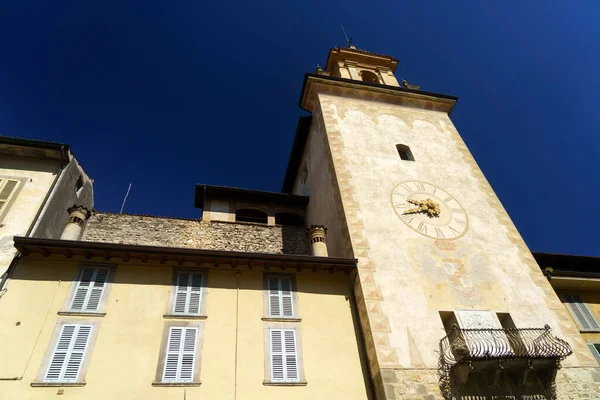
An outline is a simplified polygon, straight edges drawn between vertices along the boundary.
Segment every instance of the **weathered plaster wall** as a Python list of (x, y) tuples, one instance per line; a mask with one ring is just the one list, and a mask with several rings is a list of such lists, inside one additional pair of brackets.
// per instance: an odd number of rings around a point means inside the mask
[[(0, 316), (0, 353), (11, 362), (0, 363), (0, 397), (5, 400), (38, 399), (55, 399), (59, 389), (63, 389), (65, 399), (166, 399), (253, 400), (300, 399), (368, 400), (349, 298), (350, 278), (341, 273), (303, 271), (296, 274), (302, 343), (302, 354), (307, 385), (298, 387), (264, 386), (264, 366), (263, 273), (259, 267), (249, 271), (240, 265), (239, 282), (233, 269), (212, 269), (208, 271), (207, 310), (201, 366), (201, 387), (151, 387), (155, 375), (160, 348), (168, 301), (173, 265), (154, 263), (117, 263), (104, 317), (94, 317), (102, 320), (83, 387), (29, 387), (39, 369), (53, 330), (77, 269), (80, 263), (107, 262), (103, 259), (79, 260), (53, 256), (46, 258), (30, 256), (21, 261), (13, 276), (11, 288), (2, 299)], [(193, 263), (182, 267), (196, 267)]]
[(20, 179), (25, 177), (25, 182), (0, 225), (0, 277), (6, 272), (16, 252), (13, 246), (12, 236), (22, 236), (26, 234), (36, 215), (60, 168), (59, 161), (45, 160), (31, 158), (4, 156), (0, 157), (0, 175)]
[(333, 167), (333, 161), (323, 122), (322, 116), (318, 110), (313, 115), (312, 123), (300, 166), (306, 165), (308, 170), (308, 177), (304, 185), (300, 181), (303, 167), (299, 169), (294, 188), (296, 194), (300, 194), (308, 188), (310, 199), (307, 208), (307, 225), (323, 225), (327, 228), (326, 241), (329, 257), (353, 257), (350, 245), (348, 231), (344, 213), (341, 207), (341, 199), (337, 181)]
[[(32, 237), (56, 239), (60, 238), (69, 215), (67, 209), (74, 205), (86, 207), (89, 210), (93, 210), (94, 202), (92, 181), (83, 170), (74, 157), (71, 157), (71, 161), (65, 168), (61, 174), (45, 207), (31, 234)], [(83, 186), (77, 191), (77, 181), (81, 177)]]
[[(518, 327), (542, 327), (548, 323), (557, 335), (569, 341), (575, 353), (563, 363), (567, 366), (598, 367), (576, 327), (544, 276), (447, 115), (439, 112), (321, 94), (318, 99), (325, 126), (346, 219), (349, 228), (352, 247), (358, 260), (361, 291), (358, 300), (367, 311), (361, 318), (369, 324), (366, 331), (373, 339), (367, 343), (370, 360), (375, 360), (379, 368), (395, 370), (436, 367), (438, 356), (436, 351), (445, 332), (439, 312), (460, 309), (486, 309), (495, 312), (509, 312)], [(463, 237), (450, 242), (438, 241), (424, 237), (407, 227), (395, 214), (390, 201), (390, 194), (398, 183), (413, 179), (428, 182), (444, 189), (458, 200), (469, 216), (469, 229)], [(416, 162), (401, 162), (396, 149), (397, 144), (409, 145)], [(460, 280), (441, 267), (445, 258), (462, 265)], [(467, 295), (461, 288), (465, 283), (475, 289)], [(311, 188), (311, 202), (316, 197)]]
[(282, 254), (311, 254), (310, 245), (305, 228), (301, 227), (257, 224), (251, 223), (234, 223), (215, 221), (208, 222), (197, 220), (168, 218), (136, 215), (103, 213), (97, 212), (89, 220), (81, 240), (87, 241), (120, 243), (141, 245), (175, 247)]

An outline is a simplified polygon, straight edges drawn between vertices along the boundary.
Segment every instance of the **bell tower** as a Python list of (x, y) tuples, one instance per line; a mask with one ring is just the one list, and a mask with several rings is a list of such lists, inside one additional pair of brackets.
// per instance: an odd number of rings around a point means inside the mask
[(599, 374), (596, 363), (563, 304), (559, 300), (450, 119), (457, 97), (421, 90), (405, 81), (400, 84), (394, 75), (399, 62), (395, 58), (350, 47), (330, 49), (325, 68), (306, 75), (299, 103), (312, 117), (301, 117), (282, 191), (310, 195), (306, 223), (326, 226), (328, 256), (353, 257), (359, 260), (354, 288), (371, 376), (378, 400), (409, 398), (437, 399), (464, 396), (538, 395), (550, 398), (569, 390), (560, 383), (574, 376), (596, 387), (592, 375)]

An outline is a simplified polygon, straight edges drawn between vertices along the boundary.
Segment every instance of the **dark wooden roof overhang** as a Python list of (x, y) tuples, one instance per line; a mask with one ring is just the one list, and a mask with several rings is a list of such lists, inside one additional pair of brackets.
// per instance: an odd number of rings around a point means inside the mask
[(196, 184), (195, 207), (200, 208), (204, 208), (205, 202), (210, 199), (227, 200), (233, 199), (238, 200), (269, 204), (275, 204), (296, 207), (305, 207), (308, 203), (309, 197), (296, 195), (285, 193), (261, 191), (230, 187)]
[(146, 263), (150, 261), (157, 261), (160, 265), (171, 261), (181, 265), (187, 262), (199, 265), (207, 263), (215, 267), (226, 266), (233, 268), (240, 266), (245, 266), (251, 269), (255, 267), (261, 267), (267, 270), (278, 268), (283, 270), (290, 269), (298, 271), (305, 270), (349, 273), (356, 268), (357, 260), (348, 258), (321, 257), (301, 255), (289, 255), (213, 250), (151, 246), (111, 243), (15, 237), (14, 242), (15, 248), (25, 257), (31, 254), (40, 254), (45, 257), (52, 255), (59, 255), (69, 258), (80, 255), (86, 259), (101, 258), (107, 261), (113, 259), (120, 259), (124, 262), (136, 260)]

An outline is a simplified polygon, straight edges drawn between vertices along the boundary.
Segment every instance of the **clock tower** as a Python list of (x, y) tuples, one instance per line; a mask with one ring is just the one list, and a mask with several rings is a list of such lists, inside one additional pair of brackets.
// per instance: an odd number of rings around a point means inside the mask
[(327, 228), (329, 256), (353, 257), (359, 260), (354, 289), (370, 377), (378, 400), (413, 398), (433, 399), (466, 396), (532, 395), (553, 398), (569, 391), (563, 382), (577, 380), (600, 393), (598, 366), (570, 316), (537, 265), (534, 258), (448, 116), (457, 102), (457, 97), (425, 91), (405, 81), (399, 83), (394, 74), (399, 61), (390, 56), (351, 48), (331, 48), (325, 67), (305, 76), (299, 105), (312, 115), (300, 119), (283, 190), (310, 196), (307, 212), (307, 224), (324, 224)]

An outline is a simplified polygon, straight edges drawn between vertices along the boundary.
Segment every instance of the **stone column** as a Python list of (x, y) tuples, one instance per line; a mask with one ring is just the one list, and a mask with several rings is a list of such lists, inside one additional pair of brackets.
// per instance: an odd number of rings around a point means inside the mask
[(312, 248), (312, 252), (314, 256), (327, 257), (328, 255), (326, 243), (326, 228), (321, 225), (312, 225), (308, 230), (308, 234), (310, 239)]
[(79, 240), (81, 236), (82, 232), (82, 226), (85, 220), (87, 220), (91, 214), (89, 210), (82, 206), (72, 206), (67, 210), (69, 213), (69, 218), (61, 236), (60, 239), (65, 240)]

